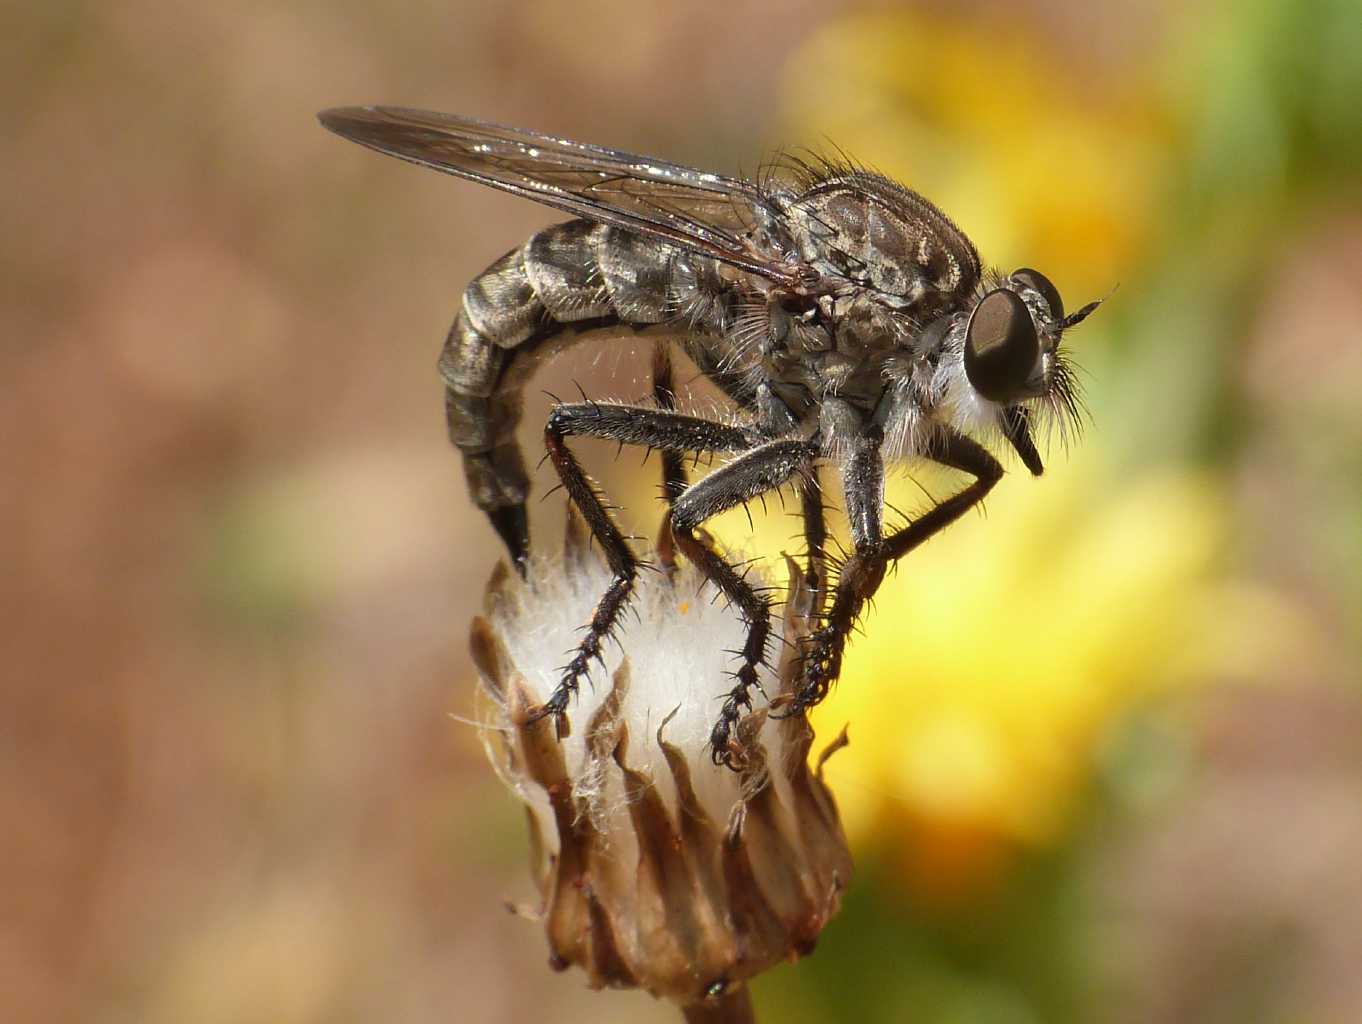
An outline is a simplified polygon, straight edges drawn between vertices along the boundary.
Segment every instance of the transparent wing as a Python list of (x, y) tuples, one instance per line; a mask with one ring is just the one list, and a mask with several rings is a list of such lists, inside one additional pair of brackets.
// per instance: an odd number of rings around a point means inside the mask
[(778, 212), (755, 184), (628, 153), (454, 115), (392, 107), (347, 107), (323, 111), (318, 118), (327, 129), (374, 150), (538, 201), (574, 215), (620, 227), (724, 262), (786, 285), (807, 278), (808, 269), (778, 253), (761, 251), (751, 244), (749, 232), (760, 216), (775, 217)]

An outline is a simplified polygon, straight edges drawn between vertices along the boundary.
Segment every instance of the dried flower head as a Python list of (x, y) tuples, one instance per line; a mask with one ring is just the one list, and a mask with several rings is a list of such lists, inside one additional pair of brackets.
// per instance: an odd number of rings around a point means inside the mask
[[(607, 568), (589, 553), (576, 520), (571, 520), (563, 559), (536, 563), (525, 582), (501, 566), (487, 588), (485, 615), (472, 623), (472, 648), (489, 701), (486, 732), (492, 762), (527, 806), (534, 880), (539, 887), (554, 967), (583, 967), (593, 987), (638, 987), (693, 1008), (718, 1000), (775, 963), (807, 954), (838, 906), (852, 869), (835, 803), (821, 778), (822, 761), (846, 740), (839, 736), (810, 771), (807, 760), (814, 733), (803, 717), (773, 718), (760, 706), (740, 723), (743, 764), (737, 773), (712, 764), (707, 745), (713, 710), (730, 686), (730, 650), (741, 643), (742, 623), (687, 566), (644, 576), (632, 606), (638, 613), (571, 714), (575, 722), (560, 740), (552, 720), (534, 715), (559, 678), (558, 664), (609, 578)], [(813, 596), (792, 585), (784, 619), (784, 654), (762, 683), (773, 704), (792, 692), (797, 674), (796, 636), (807, 634)]]

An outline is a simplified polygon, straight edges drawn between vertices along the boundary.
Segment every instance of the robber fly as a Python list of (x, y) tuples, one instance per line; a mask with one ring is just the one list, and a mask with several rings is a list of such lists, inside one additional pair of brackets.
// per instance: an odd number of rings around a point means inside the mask
[[(590, 335), (668, 335), (739, 410), (732, 422), (680, 414), (666, 400), (647, 408), (587, 401), (555, 405), (544, 430), (548, 458), (604, 553), (614, 577), (541, 713), (559, 720), (633, 593), (640, 564), (566, 442), (569, 437), (593, 437), (660, 450), (677, 466), (681, 454), (726, 456), (723, 466), (692, 485), (673, 472), (670, 523), (674, 544), (741, 612), (747, 632), (733, 686), (710, 737), (714, 760), (733, 765), (740, 755), (732, 730), (751, 700), (770, 641), (770, 601), (712, 546), (701, 524), (719, 513), (791, 483), (800, 493), (810, 581), (822, 579), (826, 535), (817, 466), (826, 461), (839, 470), (852, 543), (816, 632), (804, 639), (800, 684), (789, 714), (819, 703), (838, 674), (849, 632), (889, 566), (985, 498), (1004, 471), (986, 445), (1005, 439), (1033, 475), (1044, 471), (1031, 431), (1037, 416), (1065, 430), (1079, 419), (1080, 399), (1061, 345), (1063, 334), (1093, 312), (1096, 301), (1067, 316), (1055, 285), (1033, 268), (1005, 274), (984, 267), (972, 243), (942, 211), (918, 194), (845, 158), (784, 158), (752, 181), (492, 123), (418, 110), (375, 107), (333, 109), (319, 115), (324, 127), (374, 150), (544, 203), (576, 218), (544, 229), (488, 267), (469, 284), (440, 358), (450, 438), (460, 451), (473, 502), (485, 512), (523, 574), (528, 553), (527, 476), (515, 435), (525, 381), (547, 356)], [(927, 459), (970, 474), (973, 482), (891, 533), (883, 527), (885, 465), (907, 458)]]

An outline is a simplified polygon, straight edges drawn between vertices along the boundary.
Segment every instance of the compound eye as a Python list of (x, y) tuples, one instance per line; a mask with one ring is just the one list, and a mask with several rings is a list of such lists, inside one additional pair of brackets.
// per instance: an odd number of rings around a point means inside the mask
[(991, 401), (1005, 403), (1012, 401), (1024, 390), (1040, 356), (1039, 338), (1029, 309), (1015, 292), (1003, 287), (987, 294), (974, 310), (967, 328), (964, 356), (966, 374), (975, 391)]
[(1013, 280), (1019, 284), (1033, 289), (1040, 294), (1048, 306), (1052, 320), (1058, 322), (1064, 318), (1063, 302), (1057, 290), (1051, 281), (1038, 271), (1028, 268), (1023, 268), (1016, 271), (1011, 275)]

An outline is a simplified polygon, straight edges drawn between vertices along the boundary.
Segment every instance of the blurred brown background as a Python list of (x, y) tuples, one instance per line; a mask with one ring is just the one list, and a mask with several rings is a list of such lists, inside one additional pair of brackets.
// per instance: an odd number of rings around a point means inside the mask
[[(1094, 452), (1033, 544), (1083, 553), (1053, 585), (1066, 607), (1097, 606), (1094, 587), (1186, 536), (1187, 557), (1146, 588), (1101, 590), (1110, 636), (1081, 668), (1037, 663), (1037, 680), (1073, 679), (1071, 691), (969, 689), (951, 651), (980, 630), (981, 604), (1022, 607), (990, 568), (1004, 563), (1022, 588), (1051, 563), (1005, 547), (1013, 510), (1046, 500), (1041, 485), (1003, 497), (951, 565), (900, 574), (903, 595), (940, 595), (966, 564), (982, 589), (960, 591), (959, 633), (944, 612), (937, 661), (954, 721), (1003, 723), (1017, 751), (1055, 742), (1062, 771), (1003, 764), (1010, 788), (951, 804), (972, 747), (876, 736), (866, 719), (936, 702), (909, 649), (897, 675), (868, 637), (862, 672), (884, 678), (872, 708), (833, 702), (829, 720), (866, 723), (868, 760), (848, 778), (864, 875), (816, 956), (757, 987), (774, 1020), (1362, 1020), (1362, 714), (1358, 710), (1362, 340), (1361, 21), (1343, 0), (1171, 8), (1139, 0), (1094, 8), (1074, 0), (956, 6), (736, 0), (722, 5), (414, 3), (92, 4), (57, 0), (1, 11), (0, 308), (0, 702), (0, 1019), (19, 1021), (584, 1021), (673, 1019), (672, 1011), (634, 993), (595, 994), (546, 968), (543, 936), (501, 904), (528, 896), (520, 812), (491, 775), (473, 729), (466, 625), (499, 549), (468, 503), (445, 433), (434, 359), (467, 279), (554, 216), (551, 211), (376, 157), (323, 132), (313, 114), (328, 105), (385, 102), (463, 112), (724, 171), (751, 170), (773, 145), (838, 143), (940, 199), (993, 260), (1042, 267), (1076, 305), (1121, 286), (1085, 335)], [(628, 396), (644, 391), (629, 361), (582, 356), (546, 376)], [(601, 456), (594, 466), (632, 495), (647, 495), (646, 477)], [(1122, 504), (1123, 482), (1158, 478), (1148, 505)], [(557, 499), (534, 509), (542, 536), (562, 512)], [(1162, 624), (1129, 617), (1135, 605), (1171, 609)], [(526, 422), (530, 443), (547, 400), (536, 395)], [(898, 772), (890, 757), (943, 750)], [(1042, 656), (1071, 645), (1061, 621)]]

